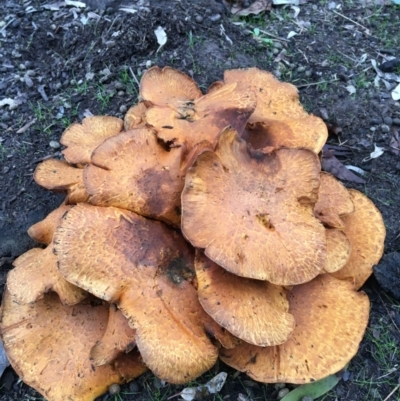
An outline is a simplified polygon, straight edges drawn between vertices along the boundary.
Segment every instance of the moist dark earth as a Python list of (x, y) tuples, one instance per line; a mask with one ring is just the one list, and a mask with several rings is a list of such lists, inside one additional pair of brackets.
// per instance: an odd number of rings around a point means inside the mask
[[(255, 66), (272, 72), (282, 80), (298, 86), (301, 100), (307, 111), (322, 117), (332, 128), (328, 143), (336, 146), (337, 157), (344, 164), (358, 167), (365, 171), (363, 184), (343, 180), (346, 186), (358, 189), (371, 198), (382, 213), (387, 231), (385, 254), (400, 251), (400, 102), (392, 99), (391, 92), (399, 82), (387, 76), (375, 85), (376, 72), (370, 60), (379, 65), (400, 55), (400, 7), (388, 1), (309, 1), (296, 7), (274, 5), (270, 11), (244, 17), (232, 16), (223, 3), (215, 1), (119, 1), (97, 0), (86, 1), (86, 7), (66, 6), (63, 0), (50, 10), (46, 1), (20, 1), (2, 0), (0, 10), (0, 100), (13, 99), (12, 104), (0, 106), (0, 285), (2, 290), (13, 260), (31, 247), (38, 246), (25, 234), (28, 227), (41, 219), (62, 202), (63, 196), (44, 191), (33, 180), (33, 173), (39, 162), (51, 157), (61, 158), (60, 137), (65, 128), (89, 114), (123, 117), (127, 109), (138, 101), (138, 82), (145, 70), (154, 65), (175, 67), (192, 76), (204, 92), (211, 83), (222, 78), (225, 69)], [(400, 302), (382, 289), (374, 276), (362, 288), (369, 295), (372, 307), (369, 326), (358, 353), (351, 362), (338, 385), (319, 399), (329, 401), (400, 400)], [(202, 385), (221, 370), (228, 373), (227, 383), (219, 394), (207, 397), (206, 400), (276, 400), (281, 389), (292, 385), (267, 385), (255, 382), (221, 363), (195, 382)], [(101, 396), (100, 400), (164, 400), (179, 393), (183, 387), (164, 384), (149, 373), (122, 387), (118, 394)], [(38, 400), (44, 398), (20, 381), (12, 369), (8, 368), (1, 379), (0, 400)], [(168, 35), (166, 43), (160, 50), (154, 31), (160, 25)], [(400, 77), (399, 60), (393, 62), (389, 72)], [(384, 151), (379, 157), (370, 157), (376, 146)], [(119, 10), (124, 5), (136, 12)]]

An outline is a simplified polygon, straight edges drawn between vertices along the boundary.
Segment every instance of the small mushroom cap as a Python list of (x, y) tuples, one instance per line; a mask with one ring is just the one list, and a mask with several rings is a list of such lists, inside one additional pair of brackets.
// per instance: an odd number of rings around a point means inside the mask
[(327, 251), (327, 255), (326, 262), (324, 266), (323, 272), (332, 273), (337, 271), (344, 267), (349, 260), (351, 253), (351, 244), (345, 233), (341, 230), (337, 229), (326, 229)]
[[(246, 88), (255, 92), (257, 96), (257, 106), (254, 112), (249, 119), (249, 123), (256, 123), (265, 122), (264, 130), (272, 136), (273, 146), (300, 147), (304, 147), (319, 153), (326, 141), (328, 136), (327, 128), (323, 120), (313, 115), (309, 115), (300, 104), (299, 99), (298, 91), (296, 87), (288, 83), (279, 82), (271, 73), (254, 68), (245, 69), (227, 70), (224, 74), (224, 83), (229, 84), (234, 82), (240, 84), (240, 86)], [(279, 134), (282, 122), (288, 127)], [(274, 122), (278, 123), (277, 129), (274, 128)]]
[(318, 196), (318, 200), (314, 208), (314, 215), (323, 223), (328, 227), (335, 228), (344, 229), (345, 225), (341, 218), (354, 212), (354, 206), (350, 194), (341, 182), (336, 179), (330, 174), (321, 171), (319, 192)]
[(67, 192), (68, 194), (66, 202), (71, 204), (88, 201), (88, 195), (83, 185), (83, 169), (73, 167), (67, 162), (55, 159), (47, 159), (36, 167), (34, 175), (34, 179), (38, 185), (55, 192)]
[(346, 215), (342, 219), (345, 225), (344, 232), (350, 241), (352, 248), (349, 260), (343, 268), (333, 274), (333, 276), (339, 279), (353, 279), (354, 283), (355, 289), (360, 289), (365, 282), (373, 272), (373, 266), (377, 264), (382, 256), (384, 249), (384, 243), (386, 231), (382, 215), (370, 199), (357, 190), (348, 190), (355, 208), (354, 213)]
[(145, 364), (161, 379), (174, 383), (185, 383), (200, 375), (212, 367), (218, 356), (217, 350), (207, 337), (204, 324), (204, 311), (199, 303), (196, 290), (189, 281), (194, 278), (194, 255), (189, 246), (179, 234), (162, 223), (144, 218), (134, 213), (111, 207), (97, 207), (86, 204), (80, 204), (70, 210), (65, 216), (54, 237), (55, 251), (58, 257), (60, 271), (68, 280), (101, 298), (117, 304), (129, 321), (131, 327), (136, 329), (136, 343)]
[(143, 100), (152, 105), (163, 106), (171, 105), (175, 106), (181, 102), (184, 101), (194, 100), (200, 98), (202, 94), (195, 81), (184, 73), (170, 67), (165, 67), (162, 69), (157, 66), (154, 66), (145, 72), (140, 83), (140, 95)]
[(205, 151), (200, 154), (192, 168), (188, 170), (182, 195), (182, 231), (194, 247), (205, 248), (205, 254), (216, 263), (232, 273), (245, 277), (268, 281), (277, 285), (294, 285), (308, 281), (319, 274), (324, 265), (326, 256), (326, 239), (324, 226), (313, 216), (313, 207), (316, 201), (319, 184), (320, 165), (317, 156), (311, 151), (304, 149), (278, 149), (266, 154), (251, 149), (238, 136), (235, 131), (229, 128), (222, 132), (215, 152)]
[(184, 183), (184, 172), (180, 170), (183, 156), (183, 148), (173, 148), (166, 150), (159, 144), (153, 131), (147, 128), (141, 128), (125, 132), (107, 140), (92, 153), (92, 164), (86, 166), (84, 174), (84, 182), (90, 197), (90, 204), (101, 206), (114, 206), (133, 211), (139, 214), (179, 226), (180, 222), (180, 198)]
[(72, 164), (82, 164), (82, 165), (90, 163), (90, 156), (94, 149), (102, 143), (105, 139), (115, 135), (122, 131), (124, 123), (121, 119), (109, 116), (91, 116), (83, 119), (82, 124), (76, 123), (73, 124), (65, 130), (61, 138), (61, 143), (68, 148), (62, 151), (66, 160)]
[(109, 316), (106, 330), (101, 340), (98, 341), (92, 348), (90, 352), (90, 357), (95, 366), (101, 366), (112, 362), (120, 356), (121, 354), (130, 352), (136, 345), (135, 339), (136, 335), (135, 330), (130, 327), (127, 320), (119, 309), (114, 304), (110, 304)]
[(335, 373), (342, 369), (356, 353), (368, 323), (369, 311), (369, 299), (363, 292), (355, 292), (351, 282), (338, 280), (328, 274), (319, 276), (307, 283), (293, 287), (288, 293), (290, 312), (294, 315), (296, 326), (292, 334), (286, 342), (278, 346), (264, 348), (249, 344), (243, 343), (231, 350), (222, 349), (220, 355), (221, 359), (230, 366), (246, 373), (255, 380), (267, 383), (283, 382), (294, 383), (306, 383), (318, 380)]
[(54, 291), (59, 295), (61, 302), (65, 305), (74, 305), (86, 298), (87, 294), (84, 290), (66, 281), (63, 276), (59, 273), (57, 266), (57, 259), (52, 250), (52, 245), (49, 245), (46, 249), (34, 248), (28, 251), (15, 260), (13, 264), (15, 268), (10, 271), (7, 278), (7, 287), (9, 291), (19, 303), (30, 303), (42, 298), (44, 294), (50, 291)]
[(192, 149), (198, 142), (206, 140), (212, 144), (214, 143), (222, 129), (229, 125), (239, 132), (243, 131), (249, 117), (256, 107), (256, 97), (254, 93), (233, 83), (229, 85), (225, 85), (218, 89), (209, 93), (194, 101), (181, 102), (178, 107), (173, 108), (165, 107), (152, 107), (147, 111), (146, 116), (147, 123), (154, 127), (159, 138), (166, 142), (171, 142), (177, 145), (185, 144), (188, 150)]
[(3, 298), (0, 329), (5, 350), (13, 367), (24, 382), (34, 388), (50, 401), (66, 401), (70, 400), (91, 401), (106, 391), (109, 386), (114, 383), (122, 383), (142, 374), (147, 369), (140, 361), (138, 353), (133, 353), (126, 355), (112, 364), (94, 368), (89, 356), (89, 350), (97, 339), (101, 338), (105, 330), (108, 318), (108, 306), (95, 302), (93, 298), (74, 306), (63, 306), (60, 302), (58, 296), (52, 293), (46, 294), (43, 299), (39, 300), (32, 304), (18, 304), (7, 290)]
[(72, 206), (63, 204), (53, 211), (41, 221), (31, 226), (28, 230), (28, 235), (33, 239), (38, 242), (48, 245), (52, 242), (53, 237), (56, 226), (58, 225), (61, 218)]
[(139, 103), (131, 107), (127, 112), (124, 118), (124, 127), (125, 131), (128, 131), (132, 129), (140, 127), (145, 125), (145, 116), (147, 109), (146, 104), (145, 106), (144, 102), (139, 102)]
[(228, 272), (213, 262), (201, 253), (197, 251), (195, 263), (198, 286), (198, 294), (199, 300), (204, 309), (216, 322), (239, 338), (249, 343), (261, 346), (277, 345), (286, 341), (294, 329), (295, 323), (293, 316), (288, 312), (289, 306), (284, 288), (267, 282), (243, 278)]

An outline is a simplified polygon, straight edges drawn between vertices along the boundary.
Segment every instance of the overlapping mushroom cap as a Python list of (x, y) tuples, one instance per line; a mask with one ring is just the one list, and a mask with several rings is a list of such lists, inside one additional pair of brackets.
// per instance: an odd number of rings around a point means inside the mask
[(188, 171), (182, 198), (182, 232), (195, 247), (205, 248), (205, 255), (230, 272), (241, 276), (263, 280), (279, 285), (293, 285), (307, 282), (319, 274), (325, 262), (326, 254), (325, 228), (313, 215), (313, 207), (316, 202), (319, 184), (320, 165), (317, 157), (313, 152), (303, 149), (279, 149), (266, 154), (249, 148), (231, 127), (221, 134), (215, 152), (205, 151), (197, 159), (193, 167)]

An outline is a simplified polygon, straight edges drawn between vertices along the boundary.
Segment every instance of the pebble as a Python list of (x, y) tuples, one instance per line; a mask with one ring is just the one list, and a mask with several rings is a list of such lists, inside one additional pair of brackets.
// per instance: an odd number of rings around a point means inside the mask
[(220, 20), (221, 19), (221, 15), (219, 14), (216, 14), (209, 16), (209, 20), (213, 21), (211, 22), (216, 22)]
[(389, 125), (387, 126), (391, 126), (393, 123), (393, 121), (391, 117), (384, 117), (383, 120), (384, 124)]
[(312, 73), (312, 72), (313, 71), (309, 70), (305, 72), (306, 77), (311, 77)]
[(276, 55), (280, 53), (279, 49), (275, 48), (272, 50), (272, 52), (275, 56)]
[(202, 23), (203, 21), (203, 17), (199, 15), (198, 14), (195, 18), (195, 21), (198, 23)]
[(297, 72), (304, 72), (306, 69), (306, 67), (304, 66), (300, 66), (297, 68)]
[(276, 383), (274, 386), (275, 389), (279, 390), (285, 388), (286, 384), (285, 386), (285, 383)]
[(381, 131), (384, 133), (389, 133), (390, 131), (390, 127), (388, 125), (384, 124), (383, 123), (380, 127)]
[(282, 49), (283, 47), (282, 43), (278, 42), (279, 41), (274, 41), (273, 46), (275, 49)]
[(61, 147), (59, 146), (61, 146), (59, 142), (55, 141), (50, 141), (49, 146), (54, 149), (57, 149)]
[(288, 388), (284, 388), (282, 389), (278, 392), (277, 398), (280, 400), (281, 399), (289, 393), (289, 389)]
[(8, 112), (4, 112), (1, 117), (1, 120), (4, 122), (11, 120), (11, 118)]
[(121, 105), (119, 109), (119, 110), (121, 113), (125, 113), (127, 110), (127, 106), (125, 105)]
[(394, 118), (393, 121), (393, 125), (400, 126), (400, 118)]
[(121, 389), (120, 385), (118, 384), (112, 384), (109, 388), (109, 394), (111, 395), (115, 395), (120, 393)]
[(378, 118), (373, 118), (370, 120), (370, 124), (377, 125), (381, 124), (382, 122), (382, 120)]
[(373, 132), (377, 131), (376, 130), (376, 127), (370, 127), (370, 131)]

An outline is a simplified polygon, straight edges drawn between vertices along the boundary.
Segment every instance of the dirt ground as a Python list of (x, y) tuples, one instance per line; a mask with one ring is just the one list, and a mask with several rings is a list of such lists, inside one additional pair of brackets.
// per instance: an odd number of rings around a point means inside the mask
[[(0, 100), (11, 99), (11, 104), (0, 107), (0, 280), (1, 292), (13, 259), (35, 245), (25, 231), (62, 202), (62, 197), (39, 188), (32, 179), (33, 171), (41, 160), (61, 156), (59, 139), (64, 129), (90, 112), (121, 117), (138, 99), (138, 80), (149, 65), (173, 66), (193, 77), (204, 91), (215, 81), (221, 79), (225, 69), (255, 66), (275, 73), (281, 80), (291, 82), (299, 88), (302, 102), (306, 109), (331, 123), (336, 134), (331, 135), (328, 142), (346, 151), (339, 159), (346, 165), (356, 166), (365, 171), (364, 184), (344, 180), (346, 186), (359, 189), (373, 200), (382, 213), (387, 228), (386, 254), (400, 249), (400, 139), (400, 102), (392, 99), (391, 92), (398, 83), (388, 75), (375, 86), (376, 73), (371, 60), (380, 65), (389, 56), (400, 57), (400, 7), (378, 1), (339, 0), (331, 1), (309, 1), (297, 7), (273, 7), (271, 11), (247, 17), (232, 16), (221, 2), (210, 0), (130, 1), (110, 0), (86, 1), (86, 9), (69, 6), (43, 7), (53, 2), (42, 0), (2, 0), (0, 11)], [(337, 386), (318, 400), (333, 401), (400, 401), (400, 303), (384, 292), (373, 276), (364, 287), (372, 302), (370, 323), (360, 349)], [(219, 394), (208, 398), (214, 400), (277, 400), (279, 387), (257, 383), (221, 364), (196, 381), (202, 384), (219, 371), (229, 372), (227, 383)], [(102, 396), (99, 400), (163, 401), (180, 392), (182, 387), (164, 384), (149, 373), (122, 387), (119, 394)], [(41, 400), (41, 396), (18, 380), (12, 369), (8, 368), (1, 379), (0, 401)], [(167, 43), (159, 51), (154, 31), (159, 25), (167, 32)], [(376, 146), (384, 151), (382, 155), (370, 158)], [(132, 13), (119, 9), (128, 5), (138, 12)], [(390, 72), (400, 76), (398, 63)]]

